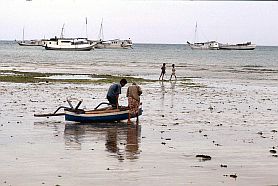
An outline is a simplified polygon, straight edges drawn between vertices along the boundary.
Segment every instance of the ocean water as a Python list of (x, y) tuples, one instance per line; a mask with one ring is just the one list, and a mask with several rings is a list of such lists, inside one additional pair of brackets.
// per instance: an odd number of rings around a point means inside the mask
[(231, 79), (256, 79), (277, 80), (278, 66), (278, 47), (262, 46), (257, 46), (256, 50), (246, 51), (240, 51), (234, 50), (230, 51), (222, 50), (215, 51), (207, 50), (191, 50), (187, 45), (175, 44), (134, 44), (134, 49), (112, 49), (96, 50), (81, 52), (55, 51), (50, 51), (46, 50), (42, 47), (23, 47), (18, 45), (12, 41), (0, 41), (0, 68), (7, 68), (12, 67), (15, 69), (19, 68), (20, 70), (49, 72), (55, 70), (58, 72), (63, 72), (68, 71), (72, 73), (83, 74), (121, 74), (137, 76), (153, 79), (157, 79), (160, 73), (160, 68), (162, 63), (166, 63), (166, 77), (170, 75), (171, 69), (171, 64), (175, 64), (178, 77), (187, 77)]

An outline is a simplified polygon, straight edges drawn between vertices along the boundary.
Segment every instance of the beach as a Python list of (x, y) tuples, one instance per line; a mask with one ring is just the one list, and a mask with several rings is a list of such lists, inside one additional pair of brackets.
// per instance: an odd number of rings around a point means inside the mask
[[(92, 51), (93, 56), (83, 53), (77, 54), (75, 59), (84, 59), (75, 64), (65, 53), (41, 53), (40, 49), (25, 49), (24, 54), (30, 52), (31, 56), (21, 59), (8, 56), (3, 60), (4, 54), (9, 53), (2, 50), (2, 63), (0, 68), (3, 74), (5, 70), (17, 72), (64, 73), (83, 76), (90, 74), (122, 76), (141, 78), (139, 83), (143, 91), (142, 98), (143, 114), (139, 119), (138, 127), (133, 118), (130, 126), (125, 121), (118, 123), (86, 124), (78, 124), (65, 121), (63, 116), (44, 118), (36, 118), (33, 114), (54, 112), (59, 106), (67, 106), (66, 100), (70, 96), (84, 100), (80, 108), (87, 109), (94, 108), (98, 103), (103, 102), (111, 82), (87, 82), (43, 81), (18, 83), (4, 81), (0, 82), (1, 103), (0, 114), (0, 161), (0, 185), (27, 186), (45, 185), (182, 185), (277, 185), (278, 157), (277, 148), (278, 132), (278, 98), (277, 59), (275, 50), (272, 56), (262, 59), (260, 63), (256, 56), (273, 51), (265, 48), (251, 53), (240, 53), (238, 59), (229, 58), (233, 63), (223, 61), (221, 56), (232, 54), (225, 52), (218, 56), (216, 51), (204, 54), (195, 54), (181, 46), (166, 46), (166, 49), (160, 46), (149, 46), (149, 55), (145, 58), (146, 50), (141, 46), (131, 51), (119, 51), (125, 55), (114, 59), (113, 53), (106, 57), (108, 51)], [(176, 64), (177, 81), (168, 81), (170, 75), (166, 73), (166, 81), (157, 81), (160, 71), (161, 61), (166, 61), (168, 66), (166, 71), (170, 72), (171, 62)], [(127, 105), (126, 86), (122, 90), (120, 97), (120, 105)], [(193, 56), (186, 58), (179, 57), (182, 52)], [(138, 56), (125, 61), (126, 56)], [(36, 58), (36, 53), (43, 56)], [(90, 63), (85, 62), (90, 58)], [(162, 52), (155, 55), (157, 51)], [(53, 55), (53, 59), (48, 57)]]

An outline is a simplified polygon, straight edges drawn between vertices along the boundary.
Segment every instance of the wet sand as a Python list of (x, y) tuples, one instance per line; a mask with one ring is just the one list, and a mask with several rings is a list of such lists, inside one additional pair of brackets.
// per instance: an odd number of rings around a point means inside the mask
[[(67, 97), (83, 98), (82, 108), (93, 108), (99, 103), (105, 100), (105, 93), (110, 84), (97, 84), (35, 83), (20, 84), (0, 82), (1, 105), (0, 112), (0, 185), (26, 185), (30, 186), (45, 185), (173, 185), (278, 185), (278, 159), (277, 154), (278, 142), (278, 90), (277, 81), (196, 78), (191, 80), (200, 86), (188, 86), (182, 81), (149, 82), (141, 85), (143, 90), (142, 102), (144, 111), (138, 126), (134, 124), (128, 126), (125, 122), (121, 123), (94, 125), (77, 125), (69, 122), (65, 122), (63, 117), (38, 118), (32, 117), (36, 113), (47, 113), (52, 112), (61, 105), (68, 105), (65, 101)], [(121, 105), (126, 105), (127, 101), (125, 97), (126, 87), (124, 87), (120, 99)], [(199, 155), (206, 155), (211, 158), (195, 157)]]

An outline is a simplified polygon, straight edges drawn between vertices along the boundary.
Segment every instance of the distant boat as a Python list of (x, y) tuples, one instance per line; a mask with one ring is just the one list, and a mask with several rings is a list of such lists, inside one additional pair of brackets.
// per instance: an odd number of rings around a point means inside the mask
[(218, 50), (219, 48), (219, 43), (215, 41), (202, 42), (194, 43), (191, 44), (191, 43), (187, 41), (188, 45), (192, 48), (191, 49), (195, 50), (193, 49), (204, 50)]
[(56, 37), (48, 40), (42, 41), (44, 42), (44, 46), (46, 50), (56, 50), (73, 51), (89, 51), (93, 49), (95, 45), (96, 44), (92, 44), (87, 38), (56, 38)]
[(254, 50), (256, 47), (256, 45), (251, 43), (252, 42), (245, 42), (247, 43), (233, 44), (221, 44), (219, 45), (219, 49), (224, 50)]
[(55, 37), (48, 40), (42, 40), (43, 46), (47, 50), (56, 50), (73, 51), (89, 51), (93, 49), (96, 43), (94, 43), (90, 41), (86, 38), (64, 38), (64, 26), (66, 25), (63, 25), (61, 33), (60, 38)]
[(24, 37), (24, 27), (23, 29), (23, 36), (22, 41), (17, 41), (17, 43), (21, 46), (42, 46), (42, 41), (40, 40), (25, 40)]
[(125, 49), (132, 48), (132, 41), (130, 39), (126, 40), (115, 39), (113, 40), (107, 40), (105, 41), (99, 40), (96, 45), (95, 48), (100, 49), (107, 49), (105, 48), (112, 49), (117, 49), (121, 48)]
[(97, 41), (93, 41), (98, 43), (96, 44), (95, 48), (98, 49), (125, 49), (132, 48), (132, 46), (133, 44), (131, 39), (130, 38), (126, 40), (115, 39), (109, 40), (104, 40), (103, 27), (103, 20), (102, 20), (99, 33), (99, 39)]
[[(216, 41), (199, 42), (190, 43), (188, 40), (187, 43), (190, 47), (190, 48), (194, 50), (194, 49), (203, 50), (218, 50), (219, 48), (219, 43)], [(196, 21), (195, 32), (195, 39), (193, 40), (196, 40), (197, 34), (197, 23)]]

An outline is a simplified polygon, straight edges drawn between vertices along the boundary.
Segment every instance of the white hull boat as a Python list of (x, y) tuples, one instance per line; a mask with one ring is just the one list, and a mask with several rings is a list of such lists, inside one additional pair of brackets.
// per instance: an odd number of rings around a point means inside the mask
[(125, 49), (132, 48), (132, 41), (130, 39), (126, 40), (115, 39), (113, 40), (101, 41), (103, 40), (98, 41), (98, 42), (95, 47), (97, 49)]
[(257, 47), (256, 46), (255, 44), (251, 44), (251, 42), (246, 42), (248, 43), (232, 44), (220, 44), (219, 49), (224, 50), (253, 50)]
[(194, 49), (201, 50), (218, 50), (219, 48), (219, 43), (215, 41), (202, 42), (196, 43), (191, 43), (187, 41), (187, 42), (191, 49), (196, 50)]
[(56, 50), (73, 51), (89, 51), (93, 49), (95, 45), (87, 40), (86, 38), (51, 38), (53, 39), (43, 41), (44, 43), (43, 47), (44, 46), (46, 50)]

